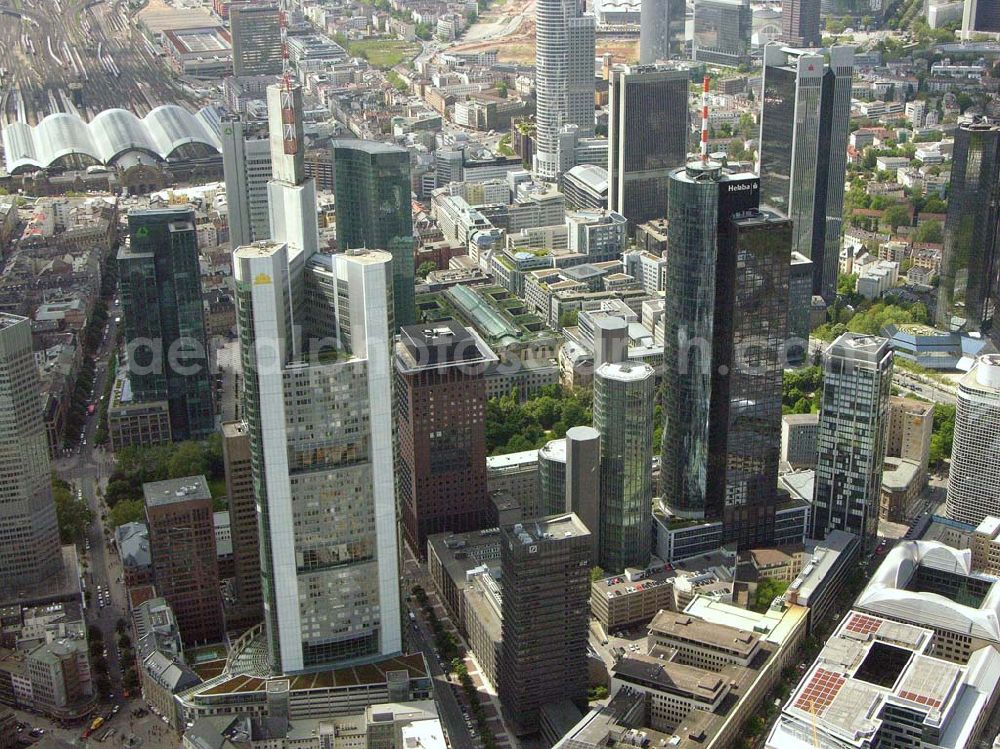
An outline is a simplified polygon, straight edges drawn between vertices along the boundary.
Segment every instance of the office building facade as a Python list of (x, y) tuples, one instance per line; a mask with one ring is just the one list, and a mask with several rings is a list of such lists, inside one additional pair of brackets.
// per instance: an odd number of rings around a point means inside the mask
[(395, 465), (392, 414), (392, 258), (388, 253), (371, 250), (328, 255), (316, 252), (315, 190), (302, 169), (301, 130), (301, 93), (295, 86), (268, 89), (274, 180), (269, 185), (273, 234), (284, 239), (236, 248), (233, 261), (244, 384), (242, 411), (249, 438), (255, 497), (258, 509), (262, 598), (270, 667), (276, 673), (292, 673), (399, 653), (402, 645), (394, 475)]
[(204, 476), (191, 476), (183, 478), (147, 483), (143, 487), (154, 582), (158, 592), (169, 604), (176, 618), (183, 642), (187, 646), (223, 641), (225, 633), (216, 546), (212, 497)]
[(129, 241), (120, 248), (117, 258), (129, 379), (135, 399), (139, 401), (167, 401), (171, 436), (175, 441), (205, 438), (215, 431), (215, 420), (194, 214), (193, 208), (183, 207), (131, 211), (128, 217)]
[(373, 141), (345, 140), (332, 141), (331, 152), (334, 168), (335, 195), (337, 210), (337, 241), (340, 249), (367, 248), (388, 251), (393, 257), (395, 321), (398, 328), (415, 322), (414, 291), (414, 245), (412, 221), (409, 153), (405, 148)]
[(752, 12), (748, 0), (696, 0), (694, 4), (694, 27), (692, 49), (692, 57), (695, 61), (717, 65), (735, 67), (749, 64), (752, 29)]
[(283, 50), (280, 12), (277, 5), (267, 4), (233, 4), (230, 13), (230, 29), (232, 41), (233, 61), (233, 75), (237, 77), (271, 75), (280, 75), (283, 70)]
[(977, 121), (960, 125), (956, 133), (949, 191), (948, 211), (944, 229), (944, 240), (936, 319), (937, 326), (945, 330), (990, 331), (1000, 295), (998, 272), (1000, 268), (1000, 134), (1000, 122)]
[(812, 538), (823, 539), (830, 530), (843, 530), (857, 535), (865, 548), (873, 548), (878, 528), (879, 504), (886, 444), (893, 363), (893, 352), (886, 338), (845, 332), (823, 351), (823, 383), (814, 492)]
[(268, 208), (267, 186), (272, 177), (269, 139), (236, 115), (223, 120), (221, 127), (223, 161), (230, 243), (232, 248), (268, 239), (270, 235)]
[(829, 304), (835, 297), (841, 235), (846, 157), (850, 118), (851, 82), (853, 71), (853, 51), (848, 47), (831, 47), (829, 66), (821, 56), (770, 44), (765, 47), (760, 151), (761, 203), (793, 220), (793, 249), (813, 262), (813, 294), (821, 295)]
[(821, 43), (820, 28), (821, 0), (786, 0), (782, 5), (781, 28), (780, 42), (793, 47), (819, 47)]
[(1000, 355), (988, 355), (979, 358), (974, 368), (960, 379), (954, 431), (954, 439), (946, 504), (947, 514), (950, 518), (974, 525), (980, 524), (987, 516), (1000, 517), (1000, 466), (997, 459), (1000, 442), (997, 427), (1000, 423)]
[(259, 509), (263, 604), (272, 669), (286, 673), (391, 655), (401, 649), (392, 423), (391, 330), (391, 258), (387, 253), (371, 251), (337, 255), (290, 256), (286, 245), (269, 242), (238, 248), (234, 254), (238, 317), (245, 383), (244, 412), (250, 439), (255, 493)]
[(568, 699), (585, 708), (588, 682), (587, 653), (591, 556), (589, 532), (574, 514), (563, 514), (501, 528), (501, 645), (497, 661), (499, 698), (506, 720), (516, 735), (536, 733), (540, 727), (540, 711), (544, 705)]
[(556, 180), (560, 174), (559, 135), (563, 125), (577, 125), (579, 137), (593, 136), (595, 129), (594, 96), (595, 19), (589, 15), (580, 15), (578, 5), (560, 0), (540, 0), (536, 7), (536, 125), (534, 170), (539, 177), (546, 180)]
[(483, 374), (488, 365), (497, 361), (497, 357), (474, 331), (452, 322), (431, 328), (421, 325), (403, 327), (395, 347), (396, 412), (399, 453), (397, 482), (403, 526), (413, 553), (423, 557), (428, 535), (448, 531), (465, 532), (486, 527), (489, 514), (489, 499), (487, 489), (485, 421), (486, 395)]
[(600, 459), (599, 566), (610, 572), (622, 572), (627, 567), (644, 568), (648, 565), (652, 546), (652, 502), (653, 404), (655, 400), (655, 373), (650, 365), (642, 363), (604, 363), (594, 371), (593, 424), (600, 437)]
[(786, 219), (758, 209), (759, 181), (753, 174), (727, 174), (719, 163), (694, 162), (670, 175), (669, 248), (666, 274), (663, 391), (664, 426), (661, 459), (661, 496), (674, 515), (722, 522), (727, 540), (736, 540), (742, 545), (762, 546), (772, 543), (781, 421), (781, 377), (787, 333), (787, 308), (791, 227)]
[(221, 425), (223, 457), (234, 566), (235, 600), (241, 620), (259, 619), (262, 615), (262, 597), (260, 567), (259, 533), (253, 479), (250, 439), (246, 425), (242, 422), (226, 422)]
[(641, 0), (641, 20), (639, 61), (640, 65), (650, 65), (662, 60), (678, 59), (685, 57), (685, 3), (681, 0)]
[(0, 406), (5, 417), (0, 425), (0, 454), (4, 468), (0, 489), (0, 590), (5, 595), (31, 591), (36, 585), (58, 577), (63, 569), (45, 425), (38, 397), (40, 389), (38, 372), (32, 348), (31, 319), (0, 313)]
[(666, 216), (670, 170), (683, 166), (687, 155), (689, 70), (685, 67), (638, 66), (612, 71), (610, 82), (610, 101), (608, 139), (609, 158), (608, 171), (609, 194), (608, 209), (623, 215), (633, 226)]

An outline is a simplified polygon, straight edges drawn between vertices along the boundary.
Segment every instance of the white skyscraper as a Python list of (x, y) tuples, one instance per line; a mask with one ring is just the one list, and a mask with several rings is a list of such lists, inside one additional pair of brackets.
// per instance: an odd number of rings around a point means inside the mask
[(987, 516), (1000, 516), (1000, 355), (988, 355), (979, 358), (974, 368), (959, 381), (959, 387), (946, 509), (948, 517), (977, 526)]
[(267, 239), (270, 235), (268, 208), (268, 184), (272, 178), (270, 146), (269, 140), (262, 136), (256, 136), (240, 118), (230, 118), (221, 122), (223, 161), (231, 248)]
[(268, 124), (273, 178), (268, 187), (270, 239), (289, 244), (289, 253), (293, 256), (300, 252), (309, 257), (317, 251), (319, 246), (315, 181), (305, 176), (301, 86), (295, 84), (281, 83), (267, 87)]
[(274, 670), (286, 673), (396, 653), (401, 650), (397, 540), (392, 427), (391, 310), (392, 286), (391, 255), (377, 250), (338, 255), (315, 254), (304, 263), (296, 262), (285, 243), (265, 242), (238, 248), (233, 257), (245, 381), (244, 411), (250, 437), (261, 535), (262, 585), (269, 649)]
[(301, 98), (297, 90), (274, 87), (268, 91), (275, 179), (269, 186), (274, 239), (237, 248), (234, 253), (238, 319), (244, 375), (244, 413), (252, 455), (254, 487), (259, 513), (262, 591), (271, 668), (276, 672), (289, 673), (379, 658), (402, 651), (392, 420), (392, 255), (377, 250), (331, 255), (317, 253), (315, 190), (303, 177), (301, 154)]
[(581, 15), (576, 0), (539, 0), (536, 6), (536, 138), (535, 171), (542, 179), (553, 180), (559, 176), (559, 131), (564, 125), (575, 124), (581, 137), (592, 137), (595, 127), (594, 104), (595, 81), (594, 70), (595, 44), (595, 19), (589, 15)]

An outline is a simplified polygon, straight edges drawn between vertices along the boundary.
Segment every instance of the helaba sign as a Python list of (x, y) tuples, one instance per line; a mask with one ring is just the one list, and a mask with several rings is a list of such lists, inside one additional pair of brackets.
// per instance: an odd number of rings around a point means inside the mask
[(755, 180), (753, 181), (749, 181), (728, 183), (726, 187), (726, 193), (735, 193), (755, 191), (759, 189), (759, 182)]

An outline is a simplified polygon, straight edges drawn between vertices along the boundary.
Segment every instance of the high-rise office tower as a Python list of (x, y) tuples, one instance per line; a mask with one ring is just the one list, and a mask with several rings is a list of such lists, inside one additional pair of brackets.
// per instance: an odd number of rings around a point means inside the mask
[(947, 514), (951, 518), (977, 526), (987, 516), (1000, 517), (1000, 430), (1000, 356), (988, 355), (979, 358), (974, 368), (960, 379), (947, 498)]
[(177, 441), (207, 437), (215, 431), (213, 395), (204, 317), (194, 211), (187, 206), (131, 211), (128, 216), (129, 241), (120, 248), (117, 258), (129, 379), (137, 401), (167, 400), (172, 438)]
[(685, 2), (681, 0), (642, 0), (639, 61), (640, 65), (649, 65), (661, 60), (668, 60), (684, 57), (685, 47)]
[(593, 403), (593, 425), (600, 434), (600, 501), (599, 524), (600, 553), (598, 564), (609, 572), (621, 572), (627, 567), (644, 568), (648, 565), (652, 546), (652, 505), (653, 405), (655, 401), (655, 373), (647, 363), (604, 363), (594, 371)]
[(272, 177), (269, 139), (262, 133), (255, 132), (254, 127), (246, 123), (238, 116), (226, 117), (221, 123), (223, 162), (230, 240), (230, 246), (234, 248), (257, 241), (268, 239), (270, 235), (267, 186)]
[(190, 476), (143, 484), (143, 489), (149, 534), (154, 580), (158, 593), (166, 599), (174, 613), (185, 645), (221, 642), (225, 634), (217, 557), (212, 496), (204, 476)]
[(579, 15), (579, 4), (562, 0), (540, 0), (536, 6), (536, 150), (534, 157), (534, 170), (541, 179), (554, 180), (559, 177), (559, 132), (564, 125), (577, 125), (580, 137), (592, 136), (595, 130), (594, 98), (595, 90), (594, 62), (595, 54), (595, 19), (589, 15)]
[(541, 707), (568, 699), (585, 707), (588, 680), (586, 660), (588, 631), (591, 551), (590, 533), (574, 514), (562, 514), (501, 528), (501, 585), (502, 603), (501, 646), (497, 661), (499, 699), (507, 721), (517, 736), (539, 731)]
[(741, 546), (766, 545), (772, 541), (781, 419), (782, 372), (786, 334), (791, 224), (787, 220), (758, 209), (759, 182), (753, 174), (727, 174), (718, 162), (694, 162), (671, 174), (669, 241), (666, 275), (663, 391), (664, 424), (661, 463), (661, 494), (676, 515), (723, 522), (725, 539), (738, 541)]
[(717, 65), (736, 67), (749, 64), (752, 29), (752, 12), (748, 0), (694, 0), (694, 26), (692, 48), (692, 58), (697, 61)]
[(332, 141), (331, 148), (334, 171), (338, 246), (342, 249), (365, 247), (387, 251), (393, 256), (395, 321), (397, 328), (415, 323), (413, 235), (409, 152), (405, 148), (373, 141), (344, 139)]
[(828, 67), (823, 57), (770, 44), (765, 47), (760, 149), (761, 205), (772, 208), (794, 221), (793, 249), (813, 261), (813, 294), (821, 295), (829, 304), (835, 297), (840, 246), (854, 51), (848, 47), (831, 47)]
[(782, 4), (781, 33), (780, 41), (792, 47), (819, 47), (821, 43), (820, 28), (821, 0), (783, 0)]
[(967, 38), (978, 32), (1000, 32), (1000, 4), (995, 0), (966, 0), (963, 11), (962, 30), (963, 37)]
[(978, 120), (960, 126), (956, 132), (950, 183), (936, 321), (937, 325), (946, 330), (991, 331), (996, 308), (1000, 302), (1000, 168), (1000, 123)]
[(37, 396), (40, 389), (38, 372), (33, 353), (30, 319), (5, 313), (0, 315), (0, 406), (3, 416), (0, 426), (0, 458), (4, 467), (0, 488), (0, 590), (4, 595), (30, 589), (35, 585), (58, 577), (63, 566), (54, 500), (45, 425)]
[(473, 330), (451, 322), (430, 327), (415, 325), (402, 328), (395, 350), (397, 431), (399, 443), (398, 486), (402, 523), (412, 551), (419, 556), (426, 555), (426, 536), (446, 531), (464, 532), (487, 527), (489, 500), (486, 484), (485, 385), (483, 374), (486, 366), (497, 361), (497, 357)]
[(227, 422), (222, 424), (222, 446), (234, 565), (235, 598), (241, 619), (249, 620), (258, 619), (262, 604), (260, 564), (259, 532), (252, 472), (252, 457), (249, 434), (245, 422)]
[(609, 162), (608, 167), (609, 209), (625, 216), (633, 227), (650, 220), (665, 217), (666, 213), (670, 170), (683, 165), (687, 154), (689, 70), (682, 67), (639, 66), (612, 71), (610, 82), (610, 106), (608, 136)]
[(843, 530), (856, 534), (867, 547), (873, 547), (878, 528), (881, 483), (884, 463), (893, 362), (893, 352), (886, 338), (845, 332), (823, 351), (823, 384), (814, 495), (812, 536), (822, 540), (830, 530)]
[(392, 416), (391, 321), (391, 258), (386, 252), (360, 251), (338, 255), (290, 253), (285, 243), (265, 242), (238, 248), (234, 254), (237, 306), (245, 383), (244, 412), (250, 438), (255, 490), (259, 511), (263, 601), (272, 669), (285, 673), (395, 653), (401, 649)]
[(301, 98), (297, 89), (269, 89), (274, 180), (269, 186), (273, 235), (288, 238), (236, 248), (233, 261), (244, 380), (243, 412), (249, 436), (255, 495), (258, 507), (262, 595), (270, 660), (273, 671), (290, 673), (400, 652), (401, 638), (392, 412), (392, 263), (390, 254), (372, 250), (329, 255), (316, 252), (315, 192), (301, 172)]
[(307, 259), (318, 251), (319, 242), (315, 180), (306, 177), (304, 163), (303, 103), (301, 86), (286, 81), (267, 87), (268, 133), (270, 146), (272, 178), (267, 185), (270, 236), (275, 242), (287, 244), (290, 257), (300, 254)]
[(813, 293), (813, 262), (800, 253), (793, 251), (791, 255), (789, 281), (788, 318), (788, 336), (787, 359), (789, 364), (797, 365), (804, 362), (808, 353), (808, 342), (811, 324), (811, 308)]
[(565, 487), (566, 511), (574, 513), (591, 533), (592, 559), (597, 559), (599, 552), (601, 477), (601, 433), (592, 427), (584, 426), (576, 426), (567, 430), (565, 438)]
[(230, 11), (230, 28), (232, 41), (233, 63), (233, 75), (237, 77), (281, 74), (283, 70), (283, 55), (280, 12), (277, 5), (267, 4), (233, 4)]

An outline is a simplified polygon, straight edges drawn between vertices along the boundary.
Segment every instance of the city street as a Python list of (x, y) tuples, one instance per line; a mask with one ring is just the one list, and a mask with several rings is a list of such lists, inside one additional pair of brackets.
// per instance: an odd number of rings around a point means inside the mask
[[(423, 611), (415, 599), (411, 598), (407, 603), (407, 608), (417, 617), (416, 626), (411, 624), (408, 631), (411, 645), (424, 653), (435, 682), (435, 692), (440, 716), (450, 738), (451, 746), (456, 749), (483, 746), (477, 738), (473, 738), (466, 723), (466, 713), (470, 714), (460, 684), (445, 675), (434, 646), (434, 637), (428, 625)], [(460, 634), (451, 622), (447, 611), (439, 600), (425, 566), (413, 558), (408, 548), (404, 547), (404, 594), (408, 595), (413, 586), (418, 584), (424, 588), (439, 620), (459, 641), (459, 650), (465, 654), (464, 661), (468, 671), (478, 689), (481, 703), (499, 747), (510, 747), (520, 749), (518, 741), (507, 732), (498, 711), (495, 690), (488, 689), (484, 683), (479, 667)]]

